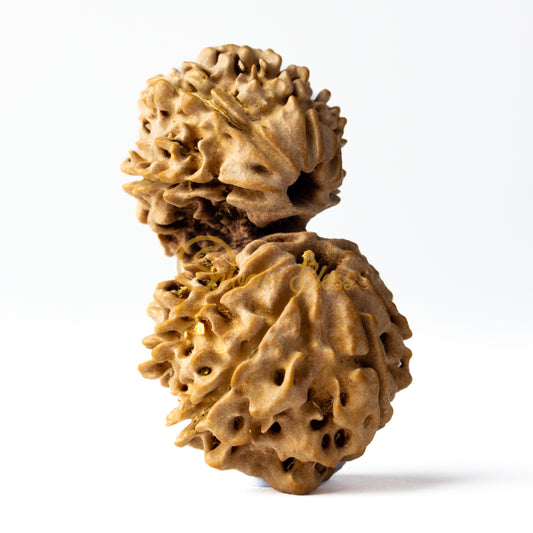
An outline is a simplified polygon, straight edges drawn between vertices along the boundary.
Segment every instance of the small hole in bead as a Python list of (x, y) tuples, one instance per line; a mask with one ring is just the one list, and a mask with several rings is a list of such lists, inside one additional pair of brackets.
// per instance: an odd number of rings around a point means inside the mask
[(286, 472), (288, 472), (292, 470), (295, 464), (296, 460), (294, 457), (290, 457), (284, 461), (283, 462), (282, 464), (285, 471)]
[(181, 286), (180, 285), (180, 284), (173, 280), (168, 280), (163, 286), (163, 290), (168, 291), (179, 290)]
[(278, 369), (275, 374), (274, 381), (274, 382), (277, 386), (281, 386), (284, 380), (285, 374), (285, 370), (283, 369)]
[(217, 448), (220, 443), (220, 440), (214, 435), (213, 434), (210, 445), (210, 450), (215, 450), (213, 449)]
[(143, 128), (146, 133), (150, 133), (151, 131), (151, 126), (150, 122), (146, 121), (142, 124)]
[(344, 430), (343, 431), (342, 429), (337, 431), (334, 437), (334, 441), (335, 445), (337, 448), (341, 448), (346, 446), (348, 442), (348, 438)]
[(186, 349), (185, 350), (183, 354), (185, 357), (189, 357), (193, 352), (194, 350), (194, 346), (192, 346)]
[(347, 401), (347, 397), (346, 393), (341, 393), (340, 396), (340, 402), (341, 406), (345, 406)]
[(314, 178), (312, 174), (301, 171), (295, 182), (287, 188), (287, 195), (292, 204), (299, 206), (305, 203), (306, 199), (314, 198), (320, 194), (320, 187), (317, 183), (316, 178)]
[(271, 434), (277, 434), (281, 432), (281, 427), (279, 423), (278, 422), (274, 422), (270, 427), (268, 430), (268, 433)]
[(404, 362), (400, 360), (397, 364), (398, 368), (402, 368), (404, 366)]
[(188, 389), (188, 385), (184, 384), (183, 386), (182, 384), (181, 390), (182, 392), (186, 392)]
[(239, 431), (244, 425), (244, 421), (243, 417), (239, 416), (238, 416), (234, 418), (233, 425), (235, 431)]
[(234, 70), (235, 75), (239, 75), (241, 72), (239, 64), (242, 63), (237, 56), (234, 60), (233, 70)]
[(159, 110), (160, 113), (162, 117), (167, 117), (171, 114), (168, 111), (164, 110)]
[(230, 452), (232, 454), (234, 454), (239, 448), (239, 446), (232, 446)]
[(388, 336), (387, 333), (384, 333), (379, 336), (380, 340), (385, 350), (387, 351)]
[(326, 450), (327, 449), (329, 448), (330, 442), (330, 438), (329, 434), (325, 434), (322, 439), (321, 444), (322, 449)]
[(315, 470), (321, 475), (326, 471), (326, 467), (323, 465), (319, 463), (316, 463), (315, 466)]
[(325, 417), (321, 420), (317, 420), (315, 419), (311, 420), (310, 424), (312, 429), (317, 430), (321, 429), (327, 422), (327, 417)]
[(208, 367), (203, 367), (199, 369), (198, 373), (203, 376), (209, 375), (211, 373), (212, 369)]

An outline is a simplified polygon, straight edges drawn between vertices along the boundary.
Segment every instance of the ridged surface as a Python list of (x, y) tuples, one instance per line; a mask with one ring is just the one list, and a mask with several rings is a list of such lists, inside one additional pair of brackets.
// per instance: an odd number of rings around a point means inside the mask
[(167, 417), (170, 425), (190, 418), (190, 424), (178, 436), (177, 445), (190, 445), (204, 450), (207, 464), (222, 469), (233, 468), (264, 479), (273, 487), (284, 492), (307, 493), (331, 476), (339, 462), (353, 459), (361, 455), (377, 430), (385, 425), (392, 415), (391, 401), (397, 391), (407, 386), (411, 380), (408, 365), (411, 353), (402, 341), (412, 335), (404, 317), (398, 313), (391, 294), (354, 243), (345, 240), (323, 239), (313, 233), (300, 232), (273, 235), (253, 241), (235, 256), (230, 249), (217, 246), (197, 263), (189, 263), (176, 279), (159, 284), (148, 312), (156, 322), (155, 334), (145, 339), (144, 344), (152, 350), (152, 359), (139, 367), (146, 378), (159, 378), (179, 400), (178, 407)]
[(138, 219), (156, 231), (168, 255), (173, 254), (194, 235), (207, 234), (221, 236), (231, 247), (238, 247), (259, 236), (279, 231), (297, 231), (305, 229), (306, 222), (317, 213), (339, 201), (337, 194), (344, 175), (341, 157), (342, 135), (346, 120), (339, 115), (339, 107), (328, 107), (329, 91), (323, 90), (313, 100), (308, 69), (292, 65), (280, 71), (281, 57), (270, 50), (263, 51), (245, 46), (227, 45), (203, 50), (196, 61), (183, 63), (181, 72), (174, 69), (168, 76), (157, 76), (149, 80), (139, 102), (142, 126), (137, 147), (122, 164), (122, 171), (142, 178), (127, 184), (124, 189), (138, 200)]

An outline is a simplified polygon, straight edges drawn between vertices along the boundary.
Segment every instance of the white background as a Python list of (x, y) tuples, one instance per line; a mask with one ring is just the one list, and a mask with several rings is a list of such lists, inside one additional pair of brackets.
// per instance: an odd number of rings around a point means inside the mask
[[(3, 2), (0, 9), (1, 99), (1, 349), (0, 530), (10, 532), (264, 531), (531, 531), (532, 462), (531, 458), (532, 290), (533, 3), (525, 0), (262, 2), (205, 2), (135, 1)], [(163, 421), (176, 402), (165, 388), (141, 378), (135, 367), (150, 356), (139, 341), (153, 329), (144, 311), (157, 282), (174, 276), (175, 261), (165, 257), (153, 234), (134, 219), (135, 202), (120, 189), (127, 178), (118, 168), (137, 138), (137, 100), (147, 78), (193, 59), (203, 47), (231, 42), (276, 50), (287, 64), (308, 65), (315, 93), (327, 86), (348, 120), (344, 161), (347, 172), (339, 205), (316, 217), (308, 228), (324, 236), (353, 239), (379, 271), (413, 328), (413, 386), (397, 395), (393, 420), (377, 436), (362, 458), (351, 463), (314, 493), (305, 497), (280, 494), (237, 472), (219, 472), (204, 465), (201, 451), (173, 447), (176, 428), (166, 428)]]

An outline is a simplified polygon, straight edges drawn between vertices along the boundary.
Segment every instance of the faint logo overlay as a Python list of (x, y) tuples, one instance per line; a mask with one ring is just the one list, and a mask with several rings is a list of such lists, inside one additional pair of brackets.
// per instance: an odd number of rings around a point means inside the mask
[[(276, 273), (268, 272), (252, 273), (247, 276), (239, 273), (235, 253), (229, 245), (221, 238), (209, 235), (201, 235), (189, 240), (180, 250), (178, 254), (178, 259), (189, 265), (194, 265), (196, 276), (202, 283), (196, 288), (201, 291), (212, 291), (219, 287), (221, 283), (231, 281), (225, 285), (226, 290), (244, 286), (255, 290), (280, 281)], [(349, 291), (357, 282), (361, 275), (357, 270), (347, 274), (340, 274), (335, 270), (331, 271), (329, 265), (321, 265), (315, 258), (313, 250), (306, 250), (301, 257), (301, 262), (297, 263), (298, 268), (296, 273), (289, 281), (289, 288), (295, 294), (310, 289), (316, 285), (318, 277), (319, 287), (324, 290)], [(213, 261), (216, 261), (217, 256), (223, 256), (223, 269), (217, 268)]]

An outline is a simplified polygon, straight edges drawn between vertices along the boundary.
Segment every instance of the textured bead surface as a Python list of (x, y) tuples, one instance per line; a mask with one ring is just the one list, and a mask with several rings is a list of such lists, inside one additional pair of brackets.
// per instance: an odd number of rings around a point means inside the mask
[(124, 189), (138, 200), (138, 218), (158, 234), (167, 254), (173, 255), (191, 238), (204, 234), (221, 236), (231, 247), (240, 247), (254, 238), (281, 231), (300, 231), (316, 213), (339, 202), (337, 194), (343, 178), (341, 151), (345, 119), (340, 117), (339, 108), (328, 106), (329, 92), (325, 89), (312, 99), (308, 68), (291, 65), (281, 71), (281, 57), (270, 50), (263, 51), (245, 46), (227, 45), (203, 50), (196, 61), (183, 63), (181, 72), (175, 69), (167, 76), (157, 76), (149, 80), (139, 102), (141, 129), (137, 147), (122, 164), (122, 171), (142, 178), (127, 184)]
[(272, 235), (252, 242), (236, 255), (228, 248), (216, 246), (196, 263), (188, 263), (176, 279), (159, 284), (148, 312), (156, 322), (155, 334), (145, 339), (145, 345), (152, 349), (152, 359), (139, 367), (146, 378), (159, 378), (179, 400), (178, 407), (167, 417), (170, 425), (190, 418), (190, 423), (179, 435), (176, 443), (203, 449), (207, 463), (219, 469), (234, 468), (266, 480), (273, 487), (284, 492), (307, 493), (333, 474), (338, 463), (359, 457), (375, 434), (392, 416), (391, 402), (396, 392), (411, 383), (408, 365), (411, 353), (403, 341), (411, 335), (406, 319), (398, 312), (390, 294), (376, 271), (360, 253), (356, 245), (346, 240), (323, 239), (310, 232), (298, 232)]

